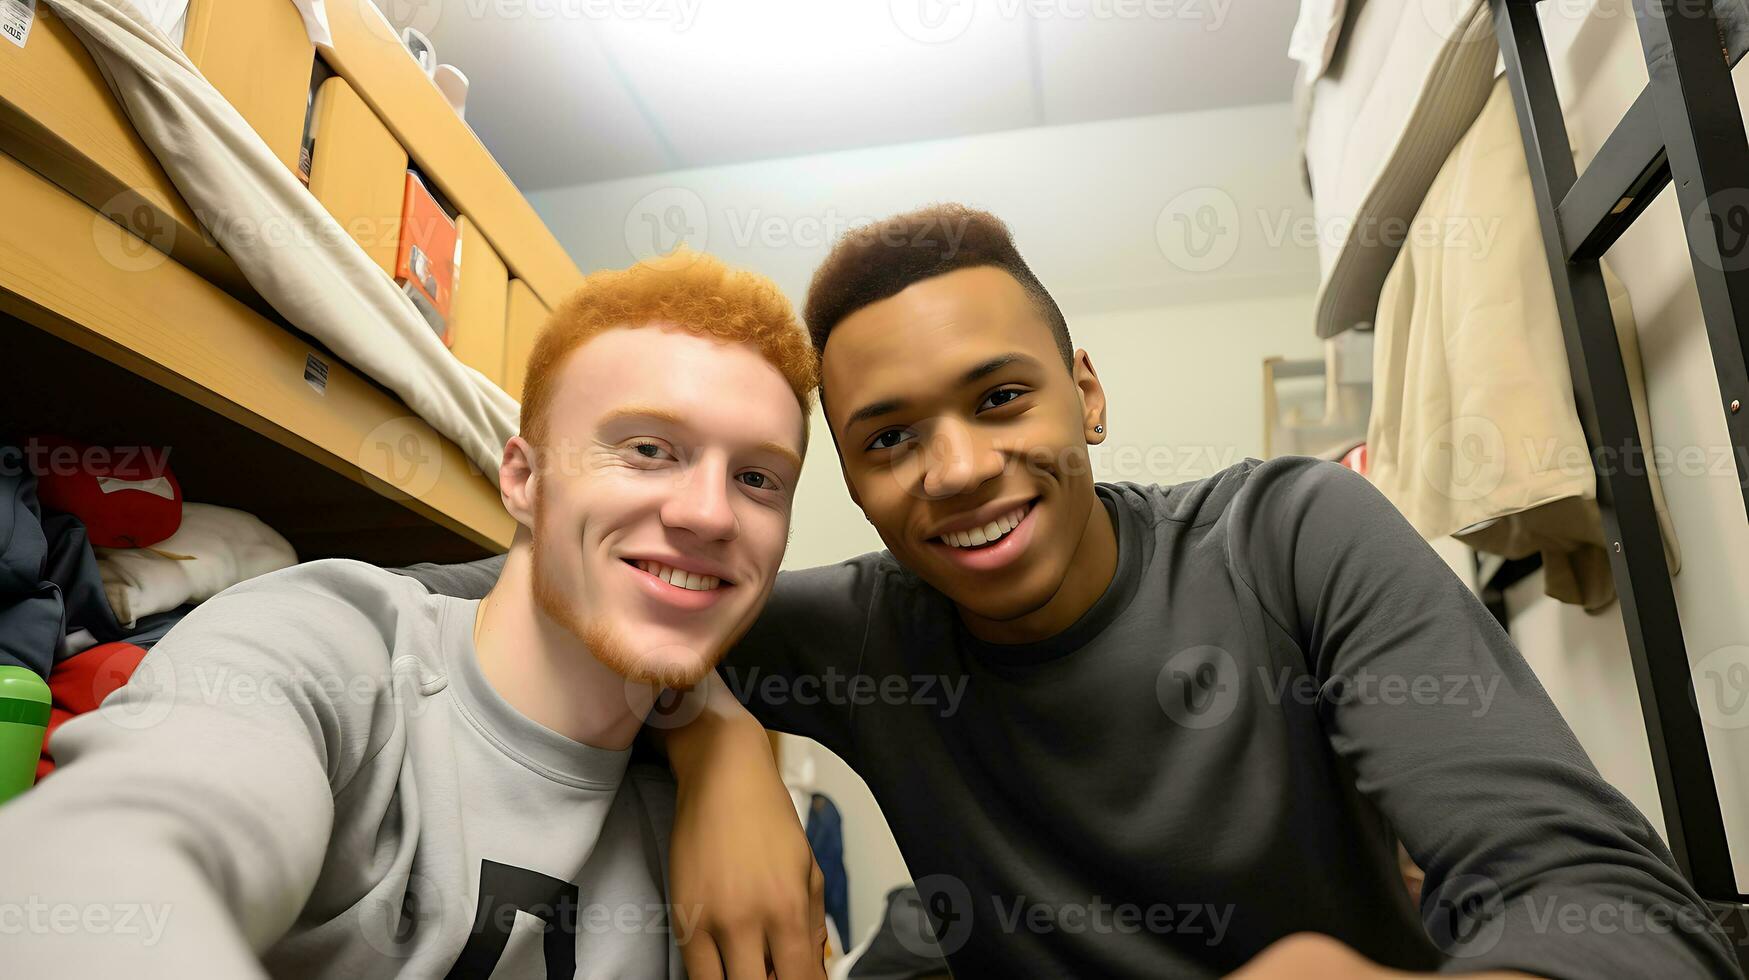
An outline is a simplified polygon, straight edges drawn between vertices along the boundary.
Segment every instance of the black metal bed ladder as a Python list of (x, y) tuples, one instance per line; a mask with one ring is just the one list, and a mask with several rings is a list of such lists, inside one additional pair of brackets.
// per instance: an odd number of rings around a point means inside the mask
[(1675, 184), (1732, 450), (1749, 517), (1749, 410), (1749, 365), (1749, 146), (1718, 25), (1708, 0), (1632, 0), (1650, 81), (1582, 174), (1577, 173), (1538, 18), (1537, 0), (1489, 0), (1527, 156), (1579, 414), (1597, 471), (1597, 495), (1649, 741), (1669, 845), (1682, 871), (1714, 908), (1749, 970), (1749, 898), (1739, 890), (1646, 467), (1599, 259), (1667, 184)]

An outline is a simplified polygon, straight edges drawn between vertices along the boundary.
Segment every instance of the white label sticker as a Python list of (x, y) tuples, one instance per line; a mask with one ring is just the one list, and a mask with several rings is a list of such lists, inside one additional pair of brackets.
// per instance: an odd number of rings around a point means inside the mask
[(21, 48), (25, 47), (34, 19), (36, 0), (0, 0), (0, 34)]
[(129, 480), (112, 477), (99, 477), (97, 481), (100, 491), (104, 494), (126, 491), (140, 491), (155, 495), (167, 500), (175, 501), (175, 492), (168, 479), (161, 477), (141, 481)]

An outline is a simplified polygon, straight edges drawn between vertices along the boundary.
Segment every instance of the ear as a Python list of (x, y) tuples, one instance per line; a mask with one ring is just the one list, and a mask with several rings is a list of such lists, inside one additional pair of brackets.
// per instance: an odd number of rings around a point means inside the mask
[(522, 526), (532, 530), (534, 518), (534, 497), (537, 491), (537, 472), (535, 450), (522, 436), (516, 435), (505, 444), (499, 472), (501, 499), (508, 513)]
[(1072, 368), (1072, 373), (1081, 397), (1084, 435), (1088, 444), (1096, 445), (1104, 442), (1109, 431), (1104, 428), (1106, 420), (1106, 396), (1087, 352), (1083, 349), (1076, 349)]

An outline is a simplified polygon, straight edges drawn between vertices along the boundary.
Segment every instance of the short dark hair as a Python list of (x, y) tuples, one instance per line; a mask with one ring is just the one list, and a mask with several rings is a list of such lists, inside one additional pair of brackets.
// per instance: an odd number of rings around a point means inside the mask
[(831, 331), (857, 310), (895, 295), (914, 283), (964, 268), (991, 266), (1004, 270), (1022, 285), (1049, 327), (1066, 367), (1072, 365), (1074, 356), (1067, 325), (1059, 307), (1022, 258), (1006, 225), (992, 214), (949, 202), (925, 207), (847, 231), (812, 277), (803, 315), (817, 355), (822, 355)]

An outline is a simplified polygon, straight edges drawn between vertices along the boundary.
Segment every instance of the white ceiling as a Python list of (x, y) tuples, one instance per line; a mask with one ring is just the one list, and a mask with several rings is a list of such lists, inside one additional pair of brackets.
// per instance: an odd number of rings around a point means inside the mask
[(1068, 123), (1287, 101), (1295, 68), (1284, 54), (1298, 0), (377, 0), (393, 22), (425, 31), (442, 61), (457, 65), (471, 80), (467, 119), (524, 191), (690, 168)]

